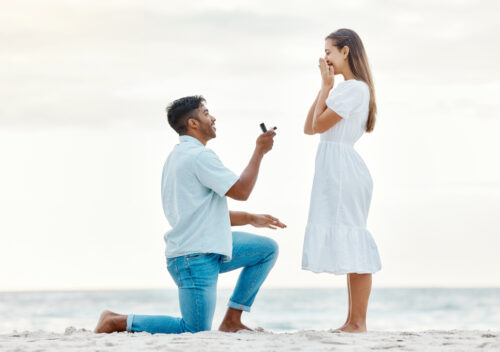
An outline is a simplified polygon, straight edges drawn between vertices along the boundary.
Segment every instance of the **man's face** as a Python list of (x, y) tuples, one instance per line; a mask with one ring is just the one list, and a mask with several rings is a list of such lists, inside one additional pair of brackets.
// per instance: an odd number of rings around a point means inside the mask
[(198, 115), (200, 126), (200, 132), (206, 140), (208, 140), (216, 137), (216, 130), (215, 123), (216, 119), (210, 115), (209, 111), (203, 102), (201, 103), (198, 111)]

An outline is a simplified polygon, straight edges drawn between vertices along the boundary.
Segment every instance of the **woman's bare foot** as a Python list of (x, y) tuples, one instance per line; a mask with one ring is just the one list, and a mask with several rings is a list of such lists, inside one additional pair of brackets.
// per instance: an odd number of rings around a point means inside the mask
[(96, 327), (94, 331), (96, 333), (108, 333), (125, 331), (127, 324), (127, 316), (119, 314), (107, 310), (102, 312)]
[(341, 328), (340, 327), (339, 331), (351, 333), (362, 333), (367, 332), (366, 323), (354, 323), (350, 322)]
[(339, 333), (344, 331), (341, 329), (344, 329), (346, 325), (343, 325), (342, 327), (335, 329), (330, 329), (329, 332), (335, 333)]
[(332, 329), (329, 331), (334, 332), (342, 332), (344, 328), (348, 325), (348, 319), (342, 326), (336, 329)]

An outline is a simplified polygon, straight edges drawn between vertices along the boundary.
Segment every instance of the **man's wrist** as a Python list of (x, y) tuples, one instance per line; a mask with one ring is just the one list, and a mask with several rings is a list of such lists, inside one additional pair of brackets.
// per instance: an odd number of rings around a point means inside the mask
[(248, 213), (246, 213), (246, 222), (247, 224), (251, 224), (252, 223), (254, 218), (254, 214)]
[(254, 153), (254, 156), (258, 157), (261, 161), (262, 160), (265, 153), (264, 152), (260, 147), (256, 146)]

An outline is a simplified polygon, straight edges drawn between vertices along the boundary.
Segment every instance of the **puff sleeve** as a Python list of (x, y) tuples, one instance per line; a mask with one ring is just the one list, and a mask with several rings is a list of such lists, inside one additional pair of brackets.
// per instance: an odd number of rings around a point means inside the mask
[(344, 119), (348, 119), (352, 114), (355, 111), (360, 108), (364, 100), (365, 93), (362, 85), (355, 81), (343, 81), (338, 86), (331, 90), (327, 99), (326, 100), (326, 105)]

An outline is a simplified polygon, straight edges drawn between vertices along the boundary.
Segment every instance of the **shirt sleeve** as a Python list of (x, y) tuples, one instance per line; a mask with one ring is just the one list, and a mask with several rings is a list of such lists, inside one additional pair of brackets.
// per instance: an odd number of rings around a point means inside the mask
[(364, 92), (362, 86), (356, 84), (352, 84), (344, 82), (338, 86), (330, 92), (326, 102), (327, 107), (335, 112), (344, 119), (348, 119), (354, 111), (362, 105)]
[(196, 175), (202, 184), (206, 187), (211, 189), (222, 197), (226, 194), (229, 189), (234, 185), (239, 178), (240, 177), (224, 166), (216, 154), (211, 149), (204, 149), (196, 158), (194, 162)]

